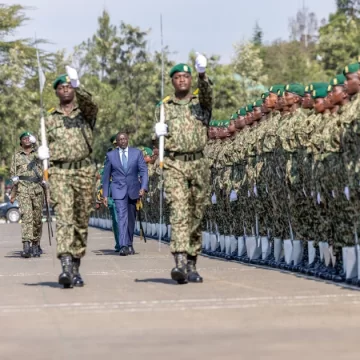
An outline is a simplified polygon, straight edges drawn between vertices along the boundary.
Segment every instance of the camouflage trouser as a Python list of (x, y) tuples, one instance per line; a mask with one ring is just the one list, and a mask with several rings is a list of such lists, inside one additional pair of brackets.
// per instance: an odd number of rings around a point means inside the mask
[(273, 210), (274, 217), (273, 222), (273, 231), (274, 237), (285, 239), (290, 239), (289, 221), (290, 219), (289, 190), (287, 185), (286, 172), (286, 160), (284, 152), (278, 149), (276, 152), (266, 154), (266, 163), (264, 176), (268, 179), (268, 191)]
[(69, 254), (76, 258), (80, 258), (85, 255), (87, 242), (89, 218), (93, 203), (93, 189), (95, 185), (95, 169), (92, 165), (76, 170), (71, 170), (51, 168), (49, 180), (50, 180), (51, 201), (56, 215), (56, 227), (57, 255), (60, 259), (61, 255)]
[(325, 171), (325, 175), (322, 180), (324, 190), (328, 199), (328, 210), (332, 228), (333, 236), (331, 243), (336, 251), (340, 251), (341, 248), (345, 246), (354, 246), (355, 242), (356, 210), (353, 205), (357, 202), (354, 198), (355, 193), (353, 191), (348, 200), (345, 194), (344, 189), (348, 182), (347, 172), (340, 153), (330, 153), (323, 159)]
[(44, 201), (44, 196), (42, 187), (39, 184), (38, 189), (32, 189), (25, 193), (18, 193), (16, 196), (19, 203), (19, 208), (21, 215), (21, 222), (22, 242), (28, 241), (35, 242), (40, 242), (41, 237), (42, 233), (42, 213)]
[(172, 231), (170, 248), (172, 253), (179, 252), (185, 252), (193, 256), (198, 255), (201, 251), (202, 242), (201, 235), (201, 224), (205, 209), (209, 202), (210, 186), (210, 172), (208, 160), (203, 159), (187, 162), (166, 158), (164, 166), (164, 188), (166, 196), (166, 201), (170, 208), (170, 222), (172, 227)]

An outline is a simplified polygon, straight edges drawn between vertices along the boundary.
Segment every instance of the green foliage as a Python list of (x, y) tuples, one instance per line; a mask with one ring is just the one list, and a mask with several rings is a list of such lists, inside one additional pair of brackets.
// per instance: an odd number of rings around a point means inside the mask
[(320, 28), (320, 35), (318, 47), (318, 51), (322, 58), (322, 64), (324, 69), (329, 76), (342, 70), (345, 65), (354, 61), (360, 53), (360, 18), (347, 16), (345, 12), (340, 11), (330, 15), (328, 23)]

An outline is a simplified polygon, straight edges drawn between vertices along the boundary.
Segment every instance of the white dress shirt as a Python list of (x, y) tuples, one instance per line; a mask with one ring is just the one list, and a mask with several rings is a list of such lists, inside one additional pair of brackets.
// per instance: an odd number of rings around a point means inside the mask
[(128, 155), (128, 147), (124, 148), (126, 149), (121, 149), (119, 146), (119, 154), (121, 163), (123, 166), (122, 159), (123, 151), (125, 151), (125, 155), (127, 159), (128, 160), (129, 160)]

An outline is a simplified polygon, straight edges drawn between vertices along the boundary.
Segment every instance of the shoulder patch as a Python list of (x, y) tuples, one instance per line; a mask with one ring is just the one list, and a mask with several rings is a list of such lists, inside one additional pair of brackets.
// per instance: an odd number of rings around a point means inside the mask
[(53, 113), (55, 109), (54, 107), (52, 108), (47, 111), (48, 113), (49, 114)]
[(199, 93), (199, 88), (197, 88), (193, 93), (193, 95), (198, 95)]

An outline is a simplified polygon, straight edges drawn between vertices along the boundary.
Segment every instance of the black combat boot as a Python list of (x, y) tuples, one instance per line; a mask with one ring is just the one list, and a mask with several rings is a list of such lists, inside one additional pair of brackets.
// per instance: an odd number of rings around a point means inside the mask
[(79, 272), (80, 264), (80, 259), (78, 258), (74, 258), (73, 261), (73, 286), (79, 287), (83, 287), (84, 286), (84, 282)]
[(192, 256), (188, 255), (187, 258), (187, 277), (189, 282), (202, 283), (203, 281), (203, 279), (199, 274), (196, 269), (197, 256)]
[(62, 268), (62, 272), (59, 276), (59, 278), (58, 282), (66, 288), (72, 288), (73, 286), (73, 273), (72, 275), (73, 267), (73, 263), (72, 256), (70, 255), (62, 255), (60, 259)]
[(176, 253), (174, 254), (175, 262), (176, 266), (171, 270), (171, 278), (179, 283), (179, 284), (183, 284), (187, 283), (187, 254), (185, 253)]
[(31, 251), (32, 249), (31, 253), (32, 251), (32, 257), (40, 257), (40, 250), (39, 246), (37, 242), (33, 242), (32, 244)]
[(23, 241), (23, 251), (21, 253), (21, 257), (26, 258), (30, 258), (31, 256), (31, 252), (30, 243), (29, 241), (25, 241), (24, 243)]

